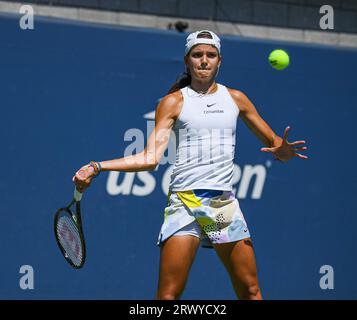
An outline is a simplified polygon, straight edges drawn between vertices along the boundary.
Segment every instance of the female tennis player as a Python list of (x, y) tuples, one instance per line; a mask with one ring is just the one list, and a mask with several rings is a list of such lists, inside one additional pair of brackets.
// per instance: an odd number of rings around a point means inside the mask
[(232, 285), (239, 299), (262, 299), (256, 268), (255, 256), (249, 231), (238, 201), (232, 191), (233, 163), (235, 148), (237, 117), (241, 117), (247, 125), (265, 146), (261, 151), (272, 153), (275, 159), (286, 162), (295, 157), (303, 159), (308, 157), (298, 152), (307, 149), (304, 141), (287, 142), (289, 127), (284, 130), (283, 138), (279, 137), (261, 117), (252, 103), (244, 93), (214, 82), (222, 60), (220, 40), (216, 34), (207, 30), (191, 33), (187, 38), (184, 60), (187, 72), (172, 87), (169, 92), (160, 102), (156, 110), (155, 127), (143, 152), (127, 157), (101, 162), (93, 162), (82, 167), (73, 178), (76, 185), (85, 188), (89, 186), (93, 178), (101, 171), (135, 171), (152, 170), (156, 167), (168, 145), (170, 133), (174, 133), (176, 137), (176, 158), (169, 188), (168, 204), (164, 211), (164, 221), (159, 235), (158, 244), (161, 248), (158, 288), (156, 295), (156, 299), (179, 299), (184, 289), (193, 260), (200, 244), (204, 247), (213, 247), (230, 275)]

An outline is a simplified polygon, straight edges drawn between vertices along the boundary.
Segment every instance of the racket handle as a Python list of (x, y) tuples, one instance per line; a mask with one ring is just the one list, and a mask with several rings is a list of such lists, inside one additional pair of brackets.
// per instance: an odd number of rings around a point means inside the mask
[(74, 191), (74, 198), (76, 202), (79, 202), (81, 200), (83, 193), (80, 192), (80, 190), (79, 192), (75, 186)]

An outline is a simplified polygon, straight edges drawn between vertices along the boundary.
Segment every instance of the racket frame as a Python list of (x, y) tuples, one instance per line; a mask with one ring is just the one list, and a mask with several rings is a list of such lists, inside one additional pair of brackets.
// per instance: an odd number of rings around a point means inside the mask
[[(85, 262), (86, 258), (86, 246), (81, 219), (81, 215), (80, 200), (74, 198), (69, 205), (63, 208), (58, 209), (55, 215), (54, 222), (54, 231), (57, 244), (63, 256), (66, 260), (73, 268), (78, 269), (82, 268)], [(57, 232), (57, 228), (59, 217), (63, 211), (67, 212), (71, 218), (78, 228), (79, 234), (82, 250), (82, 260), (80, 265), (75, 265), (66, 253), (65, 250), (61, 244)], [(74, 204), (76, 209), (74, 213), (71, 209)]]

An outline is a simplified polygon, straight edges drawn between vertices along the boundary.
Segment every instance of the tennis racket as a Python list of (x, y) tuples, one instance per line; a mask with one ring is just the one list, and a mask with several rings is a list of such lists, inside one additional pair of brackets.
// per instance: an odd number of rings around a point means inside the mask
[(56, 240), (61, 252), (68, 263), (74, 268), (78, 269), (84, 266), (86, 255), (86, 248), (82, 225), (81, 216), (80, 201), (83, 195), (75, 187), (73, 200), (71, 202), (67, 207), (61, 208), (56, 212), (54, 220), (54, 229)]

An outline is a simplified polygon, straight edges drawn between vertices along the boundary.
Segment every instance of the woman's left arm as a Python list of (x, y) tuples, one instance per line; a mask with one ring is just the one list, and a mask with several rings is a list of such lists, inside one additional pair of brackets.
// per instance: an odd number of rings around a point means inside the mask
[(270, 127), (259, 114), (253, 104), (243, 92), (232, 89), (228, 89), (239, 110), (241, 117), (245, 123), (266, 147), (260, 150), (264, 152), (270, 152), (274, 155), (275, 159), (286, 162), (295, 157), (303, 159), (307, 159), (308, 157), (297, 152), (301, 150), (307, 150), (307, 146), (303, 146), (306, 142), (302, 140), (291, 142), (287, 142), (288, 134), (290, 129), (289, 125), (284, 131), (283, 138), (279, 137)]

